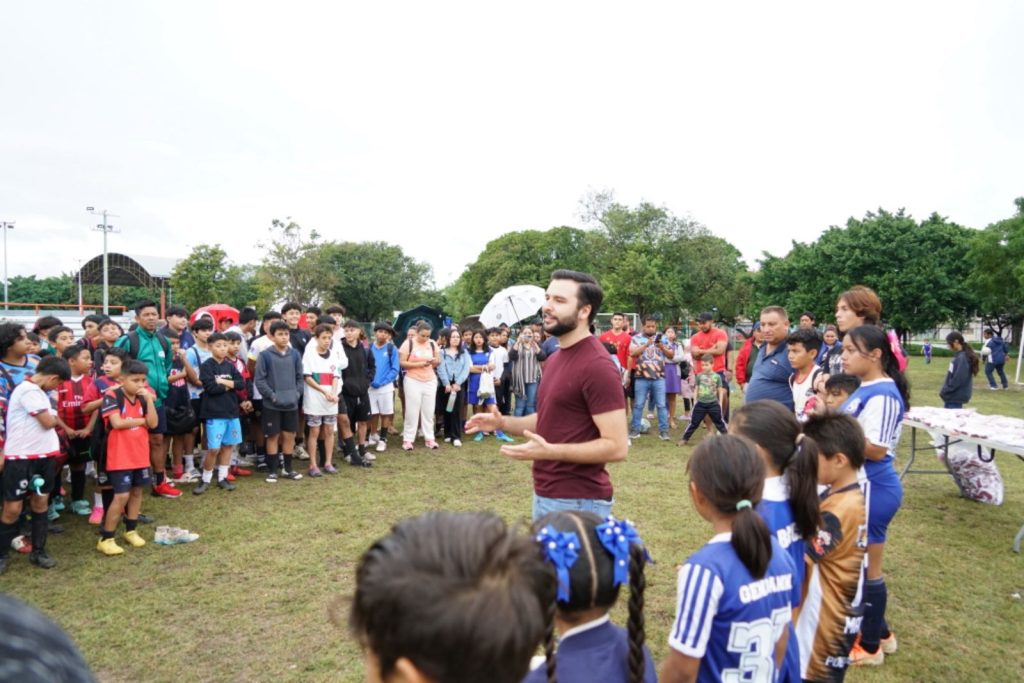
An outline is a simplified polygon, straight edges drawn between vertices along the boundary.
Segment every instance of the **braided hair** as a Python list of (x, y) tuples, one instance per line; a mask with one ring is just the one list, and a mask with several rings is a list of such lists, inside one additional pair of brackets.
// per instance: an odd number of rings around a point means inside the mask
[[(557, 602), (557, 613), (565, 621), (572, 623), (579, 619), (579, 614), (597, 608), (610, 609), (618, 599), (619, 587), (614, 581), (615, 559), (599, 541), (597, 527), (606, 521), (591, 512), (561, 511), (548, 514), (535, 522), (534, 529), (539, 530), (549, 526), (560, 532), (571, 532), (576, 534), (580, 542), (579, 555), (569, 570), (568, 600)], [(645, 636), (644, 603), (646, 551), (642, 545), (634, 543), (629, 546), (629, 583), (630, 593), (627, 630), (629, 643), (628, 671), (630, 683), (643, 683), (646, 663), (644, 646)], [(556, 683), (554, 657), (549, 654), (547, 660), (549, 683)]]

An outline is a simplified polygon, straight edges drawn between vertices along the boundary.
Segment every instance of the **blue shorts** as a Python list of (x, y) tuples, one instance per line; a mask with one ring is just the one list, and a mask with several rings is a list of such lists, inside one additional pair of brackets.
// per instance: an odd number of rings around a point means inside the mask
[(614, 500), (549, 498), (540, 496), (534, 493), (532, 513), (534, 522), (549, 513), (560, 511), (582, 511), (593, 512), (603, 519), (611, 515)]
[(903, 494), (902, 486), (897, 479), (895, 487), (889, 483), (873, 482), (869, 479), (866, 485), (865, 496), (868, 514), (868, 544), (879, 544), (885, 542), (888, 527), (901, 505)]
[(150, 467), (127, 470), (117, 470), (107, 472), (108, 478), (115, 494), (127, 493), (133, 488), (142, 488), (149, 485), (151, 481)]
[(205, 420), (205, 424), (207, 441), (207, 447), (212, 450), (225, 446), (231, 446), (240, 444), (242, 440), (242, 432), (239, 418), (215, 418)]

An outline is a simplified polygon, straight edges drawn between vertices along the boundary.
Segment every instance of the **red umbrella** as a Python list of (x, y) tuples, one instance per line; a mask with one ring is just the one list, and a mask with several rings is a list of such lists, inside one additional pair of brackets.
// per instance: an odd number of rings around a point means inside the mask
[(194, 323), (198, 318), (204, 316), (212, 318), (214, 322), (215, 331), (221, 329), (221, 322), (225, 320), (230, 320), (232, 324), (238, 323), (239, 319), (239, 311), (233, 307), (225, 304), (210, 304), (194, 311), (190, 317), (190, 325)]

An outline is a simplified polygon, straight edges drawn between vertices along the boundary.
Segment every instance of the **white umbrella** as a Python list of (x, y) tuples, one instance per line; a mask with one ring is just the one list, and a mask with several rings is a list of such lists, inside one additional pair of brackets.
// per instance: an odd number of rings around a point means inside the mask
[(510, 326), (536, 313), (544, 303), (545, 291), (541, 287), (533, 285), (517, 285), (501, 290), (491, 298), (479, 316), (480, 323), (487, 327), (493, 327), (504, 323)]

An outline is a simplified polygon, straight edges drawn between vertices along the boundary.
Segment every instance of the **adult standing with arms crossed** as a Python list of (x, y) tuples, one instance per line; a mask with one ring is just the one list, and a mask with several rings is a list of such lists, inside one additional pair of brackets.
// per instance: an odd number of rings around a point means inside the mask
[(795, 410), (792, 391), (789, 385), (789, 378), (793, 373), (793, 369), (788, 359), (788, 347), (789, 321), (787, 311), (779, 306), (768, 306), (761, 310), (760, 321), (763, 343), (754, 366), (753, 371), (745, 393), (745, 403), (763, 399), (774, 400), (786, 406), (791, 411)]
[(501, 453), (515, 460), (532, 461), (534, 487), (533, 519), (557, 510), (587, 510), (604, 517), (612, 512), (613, 488), (605, 465), (625, 459), (628, 447), (624, 398), (618, 372), (607, 351), (589, 331), (603, 301), (603, 291), (590, 274), (558, 269), (552, 275), (542, 310), (544, 331), (558, 339), (559, 352), (547, 359), (537, 398), (537, 414), (517, 418), (486, 413), (475, 414), (467, 424), (467, 433), (502, 430), (527, 437), (524, 444), (501, 446)]

